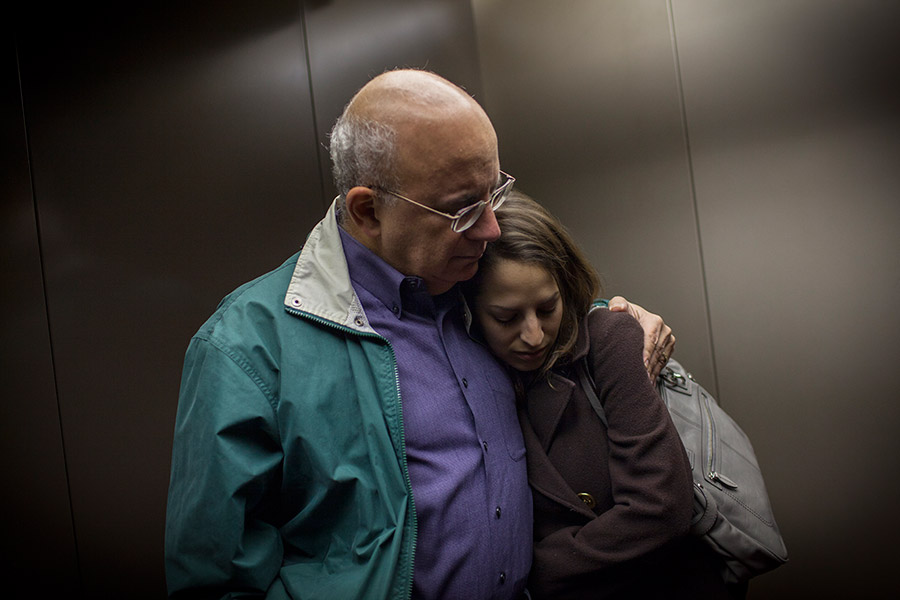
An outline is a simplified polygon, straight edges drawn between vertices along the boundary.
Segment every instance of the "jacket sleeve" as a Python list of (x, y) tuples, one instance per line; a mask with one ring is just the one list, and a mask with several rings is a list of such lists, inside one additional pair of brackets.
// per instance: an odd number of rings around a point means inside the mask
[[(683, 446), (668, 412), (648, 377), (641, 358), (643, 335), (640, 326), (628, 315), (595, 309), (589, 319), (591, 349), (588, 360), (599, 397), (604, 406), (608, 421), (609, 475), (613, 505), (582, 526), (568, 526), (555, 531), (536, 543), (533, 579), (555, 594), (565, 595), (567, 587), (578, 584), (580, 576), (608, 568), (619, 571), (620, 577), (606, 578), (611, 584), (630, 573), (637, 577), (653, 576), (637, 567), (634, 562), (647, 559), (654, 551), (687, 532), (692, 512), (693, 496), (690, 466)], [(574, 393), (584, 395), (578, 388)]]
[(278, 575), (283, 551), (278, 531), (269, 515), (273, 508), (269, 499), (277, 495), (282, 453), (271, 399), (246, 361), (232, 351), (203, 338), (194, 338), (187, 351), (177, 412), (165, 529), (165, 560), (168, 591), (172, 598), (233, 598), (262, 597)]

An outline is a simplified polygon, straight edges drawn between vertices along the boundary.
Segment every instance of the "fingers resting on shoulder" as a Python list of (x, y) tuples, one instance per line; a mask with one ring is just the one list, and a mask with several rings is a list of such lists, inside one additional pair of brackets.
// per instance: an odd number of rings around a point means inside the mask
[(615, 296), (608, 302), (609, 310), (616, 312), (626, 312), (632, 315), (639, 323), (644, 331), (644, 342), (643, 357), (645, 366), (651, 379), (655, 380), (673, 353), (676, 340), (671, 328), (663, 320), (659, 315), (650, 312), (638, 305), (628, 301), (623, 296)]

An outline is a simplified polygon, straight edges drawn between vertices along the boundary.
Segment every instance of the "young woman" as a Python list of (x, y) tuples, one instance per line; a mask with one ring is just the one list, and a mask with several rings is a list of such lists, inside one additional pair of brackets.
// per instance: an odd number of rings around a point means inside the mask
[[(598, 276), (557, 219), (525, 195), (514, 192), (496, 212), (502, 234), (486, 251), (475, 279), (467, 285), (466, 292), (475, 317), (475, 331), (512, 371), (519, 391), (519, 416), (526, 445), (529, 477), (534, 501), (534, 562), (528, 587), (533, 598), (573, 598), (674, 599), (729, 598), (712, 555), (687, 534), (692, 512), (693, 495), (689, 462), (671, 419), (648, 376), (642, 358), (642, 330), (628, 315), (590, 307), (599, 290)], [(585, 360), (608, 420), (608, 428), (597, 416), (580, 384), (577, 368)]]

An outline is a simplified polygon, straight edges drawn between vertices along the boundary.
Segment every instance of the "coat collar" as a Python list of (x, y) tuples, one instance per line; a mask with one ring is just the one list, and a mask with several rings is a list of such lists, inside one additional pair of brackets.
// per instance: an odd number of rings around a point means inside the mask
[(563, 414), (571, 398), (575, 385), (573, 381), (551, 371), (549, 378), (543, 379), (530, 387), (526, 397), (526, 402), (528, 419), (540, 445), (545, 452), (548, 450)]
[[(551, 371), (548, 378), (542, 380), (529, 388), (524, 405), (519, 410), (519, 416), (527, 449), (539, 445), (543, 452), (529, 451), (528, 460), (528, 470), (529, 482), (534, 490), (589, 519), (596, 517), (595, 513), (574, 496), (569, 485), (563, 478), (550, 460), (547, 453), (558, 429), (561, 418), (580, 384), (560, 372), (569, 370), (563, 367)], [(575, 346), (573, 347), (571, 364), (584, 359), (588, 354), (590, 342), (588, 331), (588, 315), (581, 324)]]
[(597, 307), (593, 307), (584, 318), (579, 325), (579, 333), (572, 351), (572, 361), (573, 363), (584, 358), (588, 353), (590, 344), (589, 331), (589, 321), (591, 313), (598, 309)]
[[(542, 448), (546, 452), (554, 436), (561, 417), (566, 408), (577, 385), (576, 381), (562, 374), (562, 371), (567, 371), (566, 367), (558, 367), (551, 371), (548, 376), (534, 383), (529, 387), (526, 399), (527, 412), (531, 423)], [(572, 351), (570, 364), (574, 364), (584, 359), (588, 354), (590, 342), (588, 332), (588, 315), (582, 321), (579, 328), (579, 333)]]

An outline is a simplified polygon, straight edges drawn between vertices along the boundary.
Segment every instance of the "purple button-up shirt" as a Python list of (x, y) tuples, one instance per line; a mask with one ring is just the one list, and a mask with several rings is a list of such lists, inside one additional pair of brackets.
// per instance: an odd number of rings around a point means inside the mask
[(405, 277), (341, 229), (351, 281), (372, 327), (390, 342), (397, 360), (409, 471), (418, 521), (412, 597), (419, 599), (514, 599), (522, 594), (531, 561), (532, 511), (524, 458), (524, 444), (516, 416), (514, 394), (510, 378), (485, 347), (470, 338), (465, 329), (462, 304), (456, 289), (435, 297), (428, 294), (424, 281), (417, 277)]

